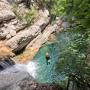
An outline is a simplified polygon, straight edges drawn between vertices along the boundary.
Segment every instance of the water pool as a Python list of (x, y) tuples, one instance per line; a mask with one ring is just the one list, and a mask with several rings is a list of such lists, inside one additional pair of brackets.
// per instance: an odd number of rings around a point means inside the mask
[[(38, 52), (34, 58), (35, 62), (39, 63), (38, 64), (37, 75), (37, 81), (41, 83), (51, 83), (56, 82), (56, 83), (64, 80), (65, 78), (65, 76), (61, 74), (57, 74), (55, 70), (55, 65), (57, 61), (58, 63), (58, 56), (59, 58), (58, 54), (60, 54), (60, 52), (66, 48), (70, 42), (70, 39), (72, 35), (69, 34), (71, 33), (67, 33), (63, 32), (57, 35), (57, 40), (54, 42), (50, 44), (46, 43)], [(50, 63), (48, 66), (46, 63), (45, 56), (46, 52), (48, 52), (50, 56)]]

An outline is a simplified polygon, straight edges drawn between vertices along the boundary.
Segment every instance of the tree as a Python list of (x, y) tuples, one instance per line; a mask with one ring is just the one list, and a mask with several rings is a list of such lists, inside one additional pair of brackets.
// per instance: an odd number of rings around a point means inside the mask
[(65, 11), (66, 15), (65, 13), (66, 19), (64, 20), (68, 21), (71, 25), (70, 29), (69, 31), (68, 29), (69, 33), (73, 32), (75, 36), (69, 41), (69, 44), (66, 49), (65, 49), (61, 52), (60, 52), (59, 56), (59, 60), (56, 65), (57, 68), (55, 69), (60, 73), (64, 73), (67, 77), (68, 75), (69, 80), (71, 80), (76, 83), (77, 83), (77, 87), (81, 90), (87, 90), (87, 88), (90, 88), (89, 79), (90, 81), (90, 66), (86, 63), (87, 53), (87, 48), (89, 44), (90, 46), (90, 24), (89, 26), (90, 22), (90, 0), (67, 0), (66, 5)]

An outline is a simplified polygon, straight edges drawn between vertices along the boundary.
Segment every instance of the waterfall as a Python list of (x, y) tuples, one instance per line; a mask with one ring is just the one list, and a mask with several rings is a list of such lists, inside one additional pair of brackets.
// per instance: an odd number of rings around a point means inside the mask
[(0, 66), (4, 69), (10, 66), (7, 62), (4, 61), (0, 63)]
[(36, 78), (37, 74), (36, 76), (36, 72), (38, 68), (37, 63), (33, 60), (31, 61), (30, 61), (26, 64), (16, 64), (14, 67), (16, 70), (25, 71), (29, 73), (33, 78)]
[(4, 60), (0, 59), (0, 71), (1, 71), (9, 67), (10, 67), (15, 64), (14, 61), (9, 58), (6, 58), (2, 59)]
[(27, 72), (32, 76), (35, 78), (37, 76), (36, 73), (38, 72), (36, 72), (38, 68), (38, 66), (36, 62), (34, 61), (30, 61), (26, 66)]
[[(11, 67), (7, 67), (9, 68), (3, 70), (2, 73), (11, 73), (9, 72), (13, 73), (22, 72), (24, 71), (27, 72), (34, 78), (36, 78), (37, 74), (36, 76), (36, 72), (38, 68), (37, 63), (33, 60), (31, 61), (30, 61), (26, 64), (16, 64)], [(4, 67), (6, 67), (6, 65), (4, 65), (5, 63), (1, 65)]]

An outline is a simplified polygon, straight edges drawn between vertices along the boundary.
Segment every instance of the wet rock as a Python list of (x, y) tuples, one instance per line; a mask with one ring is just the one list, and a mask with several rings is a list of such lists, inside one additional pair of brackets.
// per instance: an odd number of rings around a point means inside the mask
[(0, 70), (3, 70), (9, 67), (10, 67), (15, 64), (15, 62), (9, 58), (2, 58), (4, 59), (0, 59)]

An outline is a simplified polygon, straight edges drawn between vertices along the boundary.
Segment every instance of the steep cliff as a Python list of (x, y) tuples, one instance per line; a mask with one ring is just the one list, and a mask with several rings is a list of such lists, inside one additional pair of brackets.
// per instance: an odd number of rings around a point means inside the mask
[[(4, 40), (6, 45), (10, 47), (14, 53), (17, 53), (21, 51), (26, 48), (30, 50), (31, 48), (36, 49), (37, 47), (37, 49), (33, 54), (32, 56), (34, 56), (39, 49), (42, 45), (43, 44), (47, 41), (49, 36), (54, 32), (56, 32), (59, 28), (60, 26), (61, 28), (62, 21), (58, 19), (55, 23), (54, 25), (50, 25), (50, 17), (49, 12), (46, 8), (40, 9), (39, 10), (34, 8), (33, 7), (34, 3), (35, 3), (37, 2), (32, 2), (32, 6), (30, 3), (31, 7), (30, 5), (31, 8), (27, 8), (26, 3), (26, 2), (18, 0), (1, 0), (0, 3), (0, 39), (1, 41)], [(30, 59), (32, 58), (28, 58), (28, 60)]]

